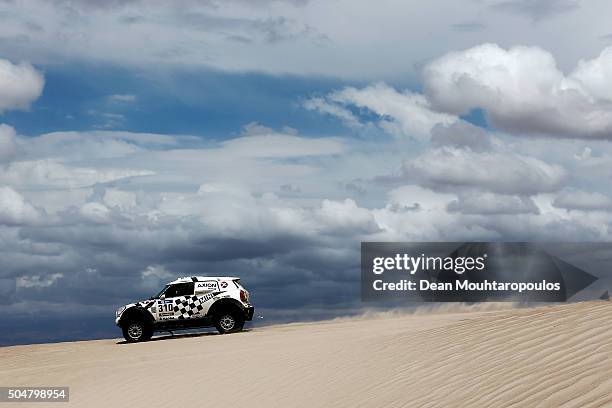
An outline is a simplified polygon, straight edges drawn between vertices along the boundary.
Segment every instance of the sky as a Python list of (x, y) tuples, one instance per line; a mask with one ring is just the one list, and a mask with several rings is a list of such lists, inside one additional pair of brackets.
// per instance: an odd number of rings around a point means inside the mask
[(68, 1), (1, 0), (0, 11), (0, 298), (4, 313), (0, 345), (119, 336), (113, 321), (116, 307), (151, 296), (176, 276), (203, 275), (241, 276), (264, 322), (299, 321), (357, 314), (368, 308), (359, 298), (359, 242), (364, 241), (610, 241), (612, 216), (612, 30), (609, 25), (612, 4), (599, 0), (436, 0), (428, 2), (337, 0)]

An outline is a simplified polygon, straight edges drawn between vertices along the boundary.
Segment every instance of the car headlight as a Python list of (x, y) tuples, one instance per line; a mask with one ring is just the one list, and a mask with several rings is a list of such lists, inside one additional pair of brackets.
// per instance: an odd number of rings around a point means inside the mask
[(116, 317), (119, 317), (123, 312), (126, 308), (126, 306), (123, 306), (118, 309), (117, 309), (116, 313)]

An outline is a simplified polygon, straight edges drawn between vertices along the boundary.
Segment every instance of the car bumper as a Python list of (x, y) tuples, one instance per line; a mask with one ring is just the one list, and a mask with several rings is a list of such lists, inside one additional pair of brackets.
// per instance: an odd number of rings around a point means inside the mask
[(245, 309), (245, 320), (247, 321), (251, 321), (253, 317), (254, 313), (254, 307), (252, 306), (250, 306)]

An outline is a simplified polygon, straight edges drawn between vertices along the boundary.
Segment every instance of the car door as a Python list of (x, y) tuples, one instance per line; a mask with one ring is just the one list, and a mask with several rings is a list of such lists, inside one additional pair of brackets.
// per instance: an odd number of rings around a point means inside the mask
[(164, 294), (163, 296), (157, 299), (156, 303), (156, 307), (152, 308), (151, 309), (156, 321), (166, 321), (175, 319), (174, 304), (174, 299), (170, 298), (166, 299)]
[(163, 298), (158, 301), (158, 316), (160, 320), (179, 320), (190, 319), (196, 316), (195, 310), (197, 310), (197, 299), (194, 295), (194, 282), (186, 282), (182, 283), (177, 283), (168, 286), (163, 295)]

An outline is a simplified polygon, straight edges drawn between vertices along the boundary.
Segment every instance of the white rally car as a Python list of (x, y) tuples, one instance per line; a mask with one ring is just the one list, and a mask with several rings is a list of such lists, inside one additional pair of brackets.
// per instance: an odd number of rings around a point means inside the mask
[(254, 307), (250, 304), (248, 291), (240, 285), (240, 279), (233, 277), (203, 277), (198, 276), (180, 278), (168, 283), (157, 295), (147, 300), (126, 305), (117, 310), (115, 324), (121, 328), (126, 341), (131, 342), (146, 341), (157, 331), (167, 331), (214, 326), (221, 334), (234, 332), (242, 330), (245, 322), (253, 319)]

